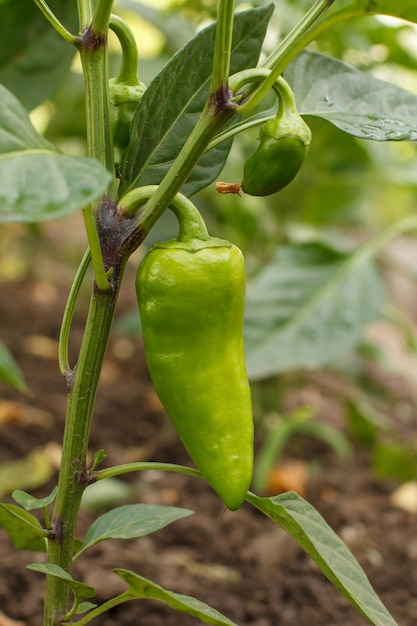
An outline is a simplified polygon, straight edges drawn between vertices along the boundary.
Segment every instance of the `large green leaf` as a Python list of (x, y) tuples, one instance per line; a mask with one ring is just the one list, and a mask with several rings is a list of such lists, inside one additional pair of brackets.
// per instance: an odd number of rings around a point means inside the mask
[(417, 218), (413, 216), (396, 222), (353, 252), (344, 252), (342, 248), (324, 240), (314, 239), (298, 245), (287, 245), (280, 248), (272, 260), (253, 281), (248, 292), (245, 319), (245, 340), (249, 378), (259, 379), (281, 372), (298, 368), (315, 368), (329, 364), (342, 357), (352, 350), (361, 337), (365, 326), (377, 318), (385, 301), (385, 291), (382, 281), (373, 264), (373, 258), (386, 243), (404, 233), (417, 229)]
[(248, 289), (245, 319), (245, 340), (249, 378), (258, 379), (280, 372), (300, 368), (316, 368), (333, 362), (350, 351), (361, 338), (364, 328), (377, 317), (384, 302), (384, 290), (382, 282), (372, 263), (371, 254), (360, 250), (352, 254), (342, 252), (317, 241), (303, 244), (282, 246), (254, 280)]
[(128, 539), (140, 537), (154, 532), (180, 519), (191, 515), (193, 512), (187, 509), (157, 505), (137, 504), (131, 504), (118, 507), (102, 515), (92, 524), (87, 532), (85, 539), (76, 556), (77, 557), (84, 551), (102, 541), (110, 539)]
[[(3, 0), (0, 4), (0, 81), (18, 96), (28, 110), (32, 109), (53, 95), (62, 83), (69, 68), (76, 49), (62, 39), (41, 13), (32, 0)], [(77, 6), (73, 0), (53, 0), (47, 3), (57, 14), (67, 28), (77, 33)]]
[(316, 52), (306, 50), (299, 55), (295, 61), (288, 66), (285, 76), (293, 88), (300, 113), (322, 117), (349, 134), (366, 139), (381, 141), (417, 140), (417, 122), (416, 118), (417, 96), (392, 84), (355, 69), (336, 59)]
[(4, 87), (0, 85), (0, 222), (34, 222), (59, 217), (84, 208), (103, 193), (110, 180), (110, 173), (95, 159), (68, 156), (58, 153), (52, 144), (42, 137), (33, 126), (24, 108), (16, 97)]
[(47, 534), (38, 521), (33, 515), (13, 504), (6, 504), (0, 503), (0, 524), (8, 534), (15, 548), (19, 550), (23, 550), (46, 551), (46, 543), (45, 538)]
[(115, 573), (127, 583), (130, 587), (129, 591), (132, 598), (144, 598), (161, 601), (174, 609), (192, 616), (204, 623), (213, 624), (217, 626), (236, 626), (236, 624), (208, 605), (190, 596), (180, 594), (167, 590), (147, 579), (128, 570), (120, 569), (116, 569)]
[(25, 109), (19, 100), (7, 89), (0, 84), (0, 154), (15, 152), (27, 149), (39, 149), (56, 150), (34, 127)]
[[(121, 195), (132, 187), (160, 183), (195, 125), (201, 113), (207, 98), (211, 73), (215, 26), (212, 25), (198, 33), (190, 42), (175, 55), (148, 87), (136, 111), (131, 131), (131, 139), (121, 166)], [(236, 15), (232, 50), (231, 73), (256, 65), (259, 56), (267, 25), (272, 12), (272, 6), (241, 12)], [(208, 152), (201, 158), (182, 190), (187, 195), (192, 195), (214, 180), (222, 168), (232, 143), (228, 141)]]
[(376, 626), (396, 626), (396, 622), (387, 610), (373, 589), (366, 575), (350, 551), (317, 511), (314, 507), (294, 492), (288, 492), (272, 498), (261, 498), (249, 493), (246, 499), (254, 506), (280, 526), (295, 539), (300, 546), (311, 556), (323, 572), (333, 584), (366, 619)]
[(110, 179), (110, 175), (99, 162), (93, 159), (67, 156), (46, 150), (38, 150), (7, 154), (0, 157), (0, 222), (36, 222), (60, 217), (84, 208), (104, 191)]

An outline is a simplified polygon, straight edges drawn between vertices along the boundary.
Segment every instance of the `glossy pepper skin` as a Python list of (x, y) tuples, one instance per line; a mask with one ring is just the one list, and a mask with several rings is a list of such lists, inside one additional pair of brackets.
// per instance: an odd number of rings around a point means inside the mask
[(266, 121), (261, 129), (260, 142), (255, 152), (251, 154), (245, 162), (243, 179), (241, 185), (244, 192), (254, 196), (264, 196), (271, 195), (281, 190), (293, 180), (299, 171), (309, 150), (311, 139), (311, 131), (297, 111), (294, 97), (288, 84), (281, 78), (279, 83), (280, 107), (277, 116)]
[(250, 389), (246, 373), (243, 339), (243, 317), (245, 293), (245, 273), (243, 255), (237, 247), (223, 240), (210, 238), (206, 240), (172, 241), (155, 244), (139, 266), (136, 284), (146, 358), (150, 374), (156, 391), (172, 423), (189, 454), (203, 475), (222, 499), (229, 509), (236, 510), (242, 503), (251, 482), (253, 467), (253, 424)]

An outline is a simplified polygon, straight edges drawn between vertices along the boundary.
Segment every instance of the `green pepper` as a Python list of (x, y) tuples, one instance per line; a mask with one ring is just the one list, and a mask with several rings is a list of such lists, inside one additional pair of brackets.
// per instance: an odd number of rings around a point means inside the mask
[(293, 180), (299, 171), (309, 150), (311, 139), (311, 131), (297, 111), (294, 97), (290, 88), (282, 77), (275, 84), (281, 100), (277, 116), (266, 121), (261, 129), (259, 146), (248, 158), (245, 163), (243, 179), (241, 185), (244, 192), (254, 196), (265, 196), (273, 194), (281, 190)]
[(165, 410), (190, 456), (201, 472), (229, 509), (235, 510), (242, 504), (251, 482), (253, 466), (253, 423), (250, 390), (246, 372), (243, 337), (243, 318), (245, 295), (245, 272), (243, 255), (239, 249), (228, 241), (209, 237), (201, 222), (196, 229), (184, 220), (182, 224), (179, 239), (154, 244), (139, 267), (136, 284), (146, 359), (153, 384)]
[(130, 134), (131, 124), (134, 114), (146, 88), (144, 84), (140, 82), (134, 85), (130, 85), (117, 82), (117, 79), (110, 79), (110, 96), (112, 107), (112, 128), (114, 151), (114, 157), (116, 169), (117, 169), (121, 161), (123, 154), (126, 149), (130, 139)]

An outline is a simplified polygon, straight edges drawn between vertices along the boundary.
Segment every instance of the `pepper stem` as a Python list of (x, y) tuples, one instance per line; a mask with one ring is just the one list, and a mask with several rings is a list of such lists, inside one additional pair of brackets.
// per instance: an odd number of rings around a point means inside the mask
[(119, 72), (115, 80), (116, 83), (123, 83), (129, 85), (140, 85), (137, 74), (138, 70), (138, 51), (133, 33), (131, 29), (125, 21), (115, 14), (111, 14), (110, 18), (109, 27), (117, 37), (121, 46), (122, 52), (122, 60)]
[[(187, 241), (194, 239), (207, 240), (209, 236), (205, 223), (200, 213), (194, 204), (186, 197), (182, 194), (178, 193), (171, 201), (169, 207), (175, 214), (179, 222), (179, 228), (178, 241)], [(118, 212), (121, 217), (131, 218), (138, 215), (138, 227), (148, 233), (158, 219), (155, 215), (155, 211), (150, 211), (147, 207), (147, 202), (159, 187), (156, 185), (150, 185), (130, 190), (120, 201), (118, 207)]]

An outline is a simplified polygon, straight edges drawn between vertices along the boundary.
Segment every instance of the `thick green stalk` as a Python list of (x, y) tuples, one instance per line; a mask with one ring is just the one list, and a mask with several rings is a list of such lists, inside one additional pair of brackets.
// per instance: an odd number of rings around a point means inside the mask
[[(69, 382), (69, 394), (60, 473), (52, 523), (52, 529), (56, 537), (48, 543), (48, 563), (57, 564), (68, 572), (71, 566), (76, 525), (81, 498), (86, 485), (86, 456), (92, 416), (98, 382), (104, 357), (106, 352), (117, 296), (114, 291), (101, 292), (94, 288), (92, 295), (88, 319), (77, 365)], [(45, 617), (44, 626), (56, 626), (68, 611), (68, 585), (60, 579), (48, 576), (45, 601)]]
[[(110, 105), (108, 83), (107, 56), (107, 31), (96, 31), (89, 27), (83, 34), (79, 41), (80, 56), (83, 68), (85, 87), (88, 155), (99, 160), (112, 174), (114, 169), (114, 159), (110, 115)], [(100, 208), (101, 200), (97, 200), (92, 207), (87, 207), (83, 213), (90, 249), (95, 278), (99, 289), (106, 290), (109, 286), (105, 271), (95, 222), (94, 215)], [(116, 196), (114, 180), (108, 191), (109, 202), (114, 201)]]
[[(62, 456), (57, 495), (51, 522), (53, 536), (48, 543), (48, 562), (59, 566), (69, 572), (73, 558), (75, 533), (81, 498), (87, 483), (86, 458), (93, 411), (99, 378), (108, 343), (123, 267), (122, 263), (116, 268), (105, 268), (102, 247), (96, 225), (95, 213), (102, 210), (102, 201), (97, 201), (92, 207), (88, 207), (83, 212), (95, 276), (87, 321), (77, 364), (74, 370), (66, 373), (69, 390)], [(110, 106), (108, 94), (107, 55), (107, 22), (111, 4), (110, 0), (77, 0), (82, 34), (77, 41), (83, 67), (85, 82), (88, 154), (113, 171), (113, 150), (110, 121)], [(46, 584), (44, 626), (58, 626), (69, 610), (69, 589), (64, 580), (48, 575)], [(116, 199), (114, 180), (107, 194), (107, 205)], [(98, 17), (100, 7), (104, 7), (106, 15), (104, 20)], [(109, 269), (114, 270), (111, 285), (106, 274)], [(96, 16), (95, 28), (89, 25)], [(65, 366), (68, 359), (64, 356)]]

